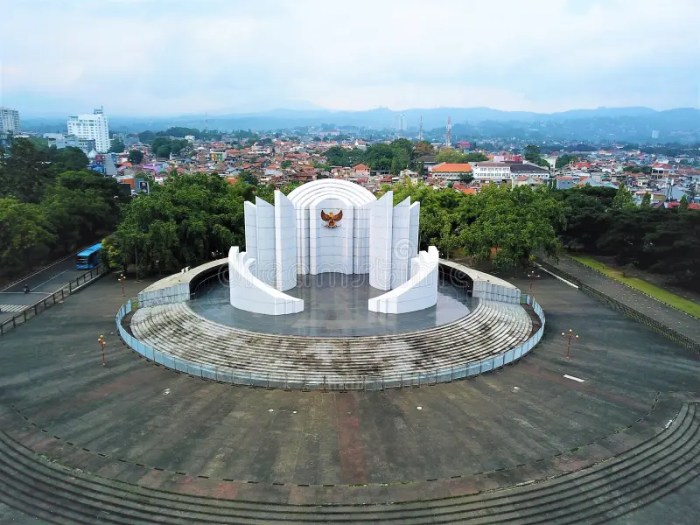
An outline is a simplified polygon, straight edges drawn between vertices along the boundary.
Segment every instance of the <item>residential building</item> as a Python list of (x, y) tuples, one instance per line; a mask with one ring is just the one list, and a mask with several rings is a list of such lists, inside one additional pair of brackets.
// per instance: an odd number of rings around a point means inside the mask
[(111, 146), (108, 122), (101, 108), (95, 109), (92, 115), (88, 114), (74, 116), (70, 116), (67, 122), (68, 134), (74, 135), (80, 139), (95, 141), (95, 148), (98, 153), (104, 153), (108, 152)]
[(3, 107), (0, 107), (0, 133), (11, 133), (15, 134), (19, 133), (21, 129), (20, 126), (19, 111)]
[(363, 164), (359, 163), (361, 164), (358, 164), (353, 167), (355, 174), (356, 177), (365, 177), (365, 178), (370, 176), (370, 169), (367, 165)]
[(501, 162), (479, 162), (473, 164), (473, 175), (475, 180), (496, 181), (510, 180), (511, 176), (511, 165)]
[(533, 164), (525, 163), (508, 163), (510, 170), (511, 176), (518, 177), (525, 176), (529, 178), (542, 179), (548, 179), (550, 176), (550, 171), (547, 169)]
[(79, 147), (79, 141), (77, 137), (73, 135), (64, 135), (60, 133), (43, 133), (43, 138), (47, 139), (48, 145), (50, 147), (54, 147), (57, 149), (63, 149), (67, 147)]

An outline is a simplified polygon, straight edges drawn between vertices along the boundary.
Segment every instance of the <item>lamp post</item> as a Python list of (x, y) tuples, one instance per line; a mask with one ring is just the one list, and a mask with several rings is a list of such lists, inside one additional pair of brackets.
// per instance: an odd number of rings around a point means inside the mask
[(125, 287), (124, 282), (126, 279), (125, 275), (122, 273), (118, 279), (119, 284), (120, 282), (121, 288), (122, 296), (125, 297)]
[(98, 338), (98, 343), (100, 346), (102, 354), (102, 367), (106, 366), (105, 357), (105, 347), (107, 343), (106, 342), (104, 335), (100, 335)]
[(574, 333), (575, 332), (571, 329), (570, 329), (566, 332), (562, 332), (561, 335), (566, 338), (567, 338), (567, 349), (566, 358), (569, 359), (570, 357), (570, 352), (572, 340), (576, 340), (579, 339), (579, 335)]
[(534, 269), (527, 274), (527, 276), (530, 282), (529, 283), (529, 294), (532, 295), (534, 287), (534, 280), (540, 278), (540, 275), (536, 273)]

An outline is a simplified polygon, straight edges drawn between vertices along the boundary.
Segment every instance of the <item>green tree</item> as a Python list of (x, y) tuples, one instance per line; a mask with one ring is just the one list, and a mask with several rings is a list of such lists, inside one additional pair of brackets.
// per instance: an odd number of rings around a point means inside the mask
[(184, 266), (192, 266), (211, 259), (213, 253), (226, 254), (231, 246), (244, 244), (243, 201), (254, 196), (253, 187), (240, 181), (232, 186), (217, 175), (197, 175), (170, 177), (163, 185), (155, 185), (149, 195), (143, 195), (133, 201), (127, 210), (113, 237), (112, 257), (121, 264), (136, 263), (140, 271), (175, 271)]
[(413, 153), (414, 158), (417, 158), (423, 156), (429, 155), (433, 155), (435, 151), (433, 146), (428, 142), (424, 140), (415, 143)]
[(199, 137), (203, 134), (199, 130), (195, 128), (179, 127), (171, 127), (163, 132), (163, 136), (170, 136), (174, 137), (183, 138), (188, 135)]
[(643, 195), (640, 206), (646, 208), (650, 206), (651, 202), (651, 193), (647, 192)]
[(365, 162), (366, 153), (356, 148), (352, 149), (348, 149), (338, 146), (334, 146), (325, 151), (326, 165), (331, 166), (339, 166), (350, 167), (360, 163)]
[(539, 146), (530, 144), (526, 146), (523, 152), (523, 155), (526, 160), (533, 163), (537, 163), (541, 157), (541, 152)]
[(484, 162), (489, 160), (488, 156), (481, 152), (473, 152), (465, 154), (464, 160), (467, 162)]
[(632, 193), (628, 190), (624, 184), (621, 184), (613, 200), (612, 205), (613, 208), (617, 209), (634, 208), (635, 206)]
[(259, 185), (259, 181), (258, 177), (248, 170), (244, 170), (239, 171), (238, 177), (241, 181), (252, 186), (256, 187)]
[(560, 169), (566, 166), (571, 163), (579, 160), (580, 159), (576, 156), (568, 154), (564, 154), (556, 158), (555, 168)]
[(406, 182), (390, 187), (394, 192), (394, 202), (398, 203), (408, 197), (421, 202), (420, 212), (419, 243), (422, 249), (434, 244), (443, 256), (451, 256), (458, 249), (479, 259), (488, 260), (501, 267), (516, 265), (527, 262), (532, 254), (539, 251), (551, 254), (556, 254), (561, 247), (556, 232), (562, 228), (564, 220), (563, 206), (551, 191), (543, 188), (534, 190), (526, 186), (516, 188), (512, 190), (505, 186), (489, 185), (476, 195), (467, 195), (451, 190), (435, 190), (423, 184)]
[(281, 169), (288, 169), (290, 168), (292, 164), (291, 160), (285, 159), (280, 164)]
[(114, 229), (119, 219), (119, 205), (126, 201), (120, 193), (118, 184), (114, 179), (105, 177), (90, 171), (65, 171), (57, 177), (55, 184), (46, 193), (42, 206), (53, 230), (56, 234), (63, 252), (71, 252), (77, 245), (92, 241)]
[(114, 138), (116, 139), (112, 139), (112, 143), (111, 145), (110, 152), (116, 153), (120, 153), (124, 152), (126, 147), (125, 146), (124, 142), (119, 139)]
[(150, 144), (156, 137), (156, 133), (152, 132), (154, 131), (147, 130), (138, 134), (139, 141), (143, 144)]
[(453, 148), (448, 148), (446, 147), (439, 150), (436, 156), (436, 161), (442, 163), (440, 162), (457, 163), (462, 163), (466, 162), (466, 155), (463, 153)]
[(392, 169), (395, 151), (389, 144), (376, 144), (369, 147), (366, 152), (366, 160), (370, 168), (376, 170), (388, 171)]
[(526, 160), (539, 166), (545, 167), (549, 167), (549, 163), (542, 157), (540, 148), (536, 145), (531, 145), (526, 146), (524, 150), (523, 155)]
[(127, 159), (131, 164), (136, 165), (141, 164), (142, 160), (143, 162), (144, 155), (142, 151), (133, 149), (129, 151)]
[(0, 196), (14, 197), (23, 202), (29, 202), (38, 203), (41, 199), (45, 190), (52, 182), (55, 176), (54, 172), (50, 167), (47, 151), (38, 151), (32, 141), (22, 138), (18, 138), (13, 141), (8, 153), (0, 158)]
[(574, 250), (582, 250), (594, 252), (599, 238), (610, 228), (610, 217), (605, 211), (611, 207), (616, 193), (615, 189), (609, 188), (585, 186), (585, 187), (553, 192), (555, 196), (562, 202), (567, 223), (558, 232), (564, 245), (568, 248)]
[(684, 212), (673, 210), (660, 209), (655, 212), (664, 219), (657, 221), (653, 228), (648, 228), (643, 240), (644, 251), (647, 258), (648, 270), (670, 276), (675, 283), (700, 291), (700, 212), (691, 210)]
[(74, 147), (68, 147), (60, 149), (51, 149), (49, 152), (49, 162), (51, 162), (51, 170), (56, 175), (65, 171), (83, 170), (88, 166), (89, 160), (85, 154), (81, 149)]
[(11, 274), (20, 270), (26, 270), (43, 261), (48, 254), (55, 239), (48, 221), (39, 205), (31, 203), (25, 203), (13, 198), (0, 198), (0, 267), (3, 273)]
[(466, 251), (479, 259), (492, 261), (497, 267), (517, 266), (529, 262), (534, 253), (543, 252), (549, 255), (554, 255), (560, 250), (560, 243), (555, 232), (564, 224), (564, 216), (562, 204), (545, 188), (532, 189), (528, 186), (520, 186), (511, 190), (507, 186), (487, 185), (476, 197), (477, 208), (474, 221), (465, 232), (464, 238)]

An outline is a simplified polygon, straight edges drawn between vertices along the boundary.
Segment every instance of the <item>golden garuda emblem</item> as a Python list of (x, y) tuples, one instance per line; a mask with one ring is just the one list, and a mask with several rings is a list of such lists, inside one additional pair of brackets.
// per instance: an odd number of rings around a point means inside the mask
[(334, 228), (338, 226), (338, 222), (342, 219), (343, 213), (341, 209), (336, 213), (327, 213), (321, 209), (321, 219), (327, 223), (326, 226), (329, 228)]

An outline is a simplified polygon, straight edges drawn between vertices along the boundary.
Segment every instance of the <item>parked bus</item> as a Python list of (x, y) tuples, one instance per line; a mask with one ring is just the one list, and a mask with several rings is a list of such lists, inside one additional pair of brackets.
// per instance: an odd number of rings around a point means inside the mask
[(101, 243), (97, 243), (79, 252), (76, 257), (76, 269), (83, 270), (87, 270), (95, 268), (99, 264), (102, 247)]

